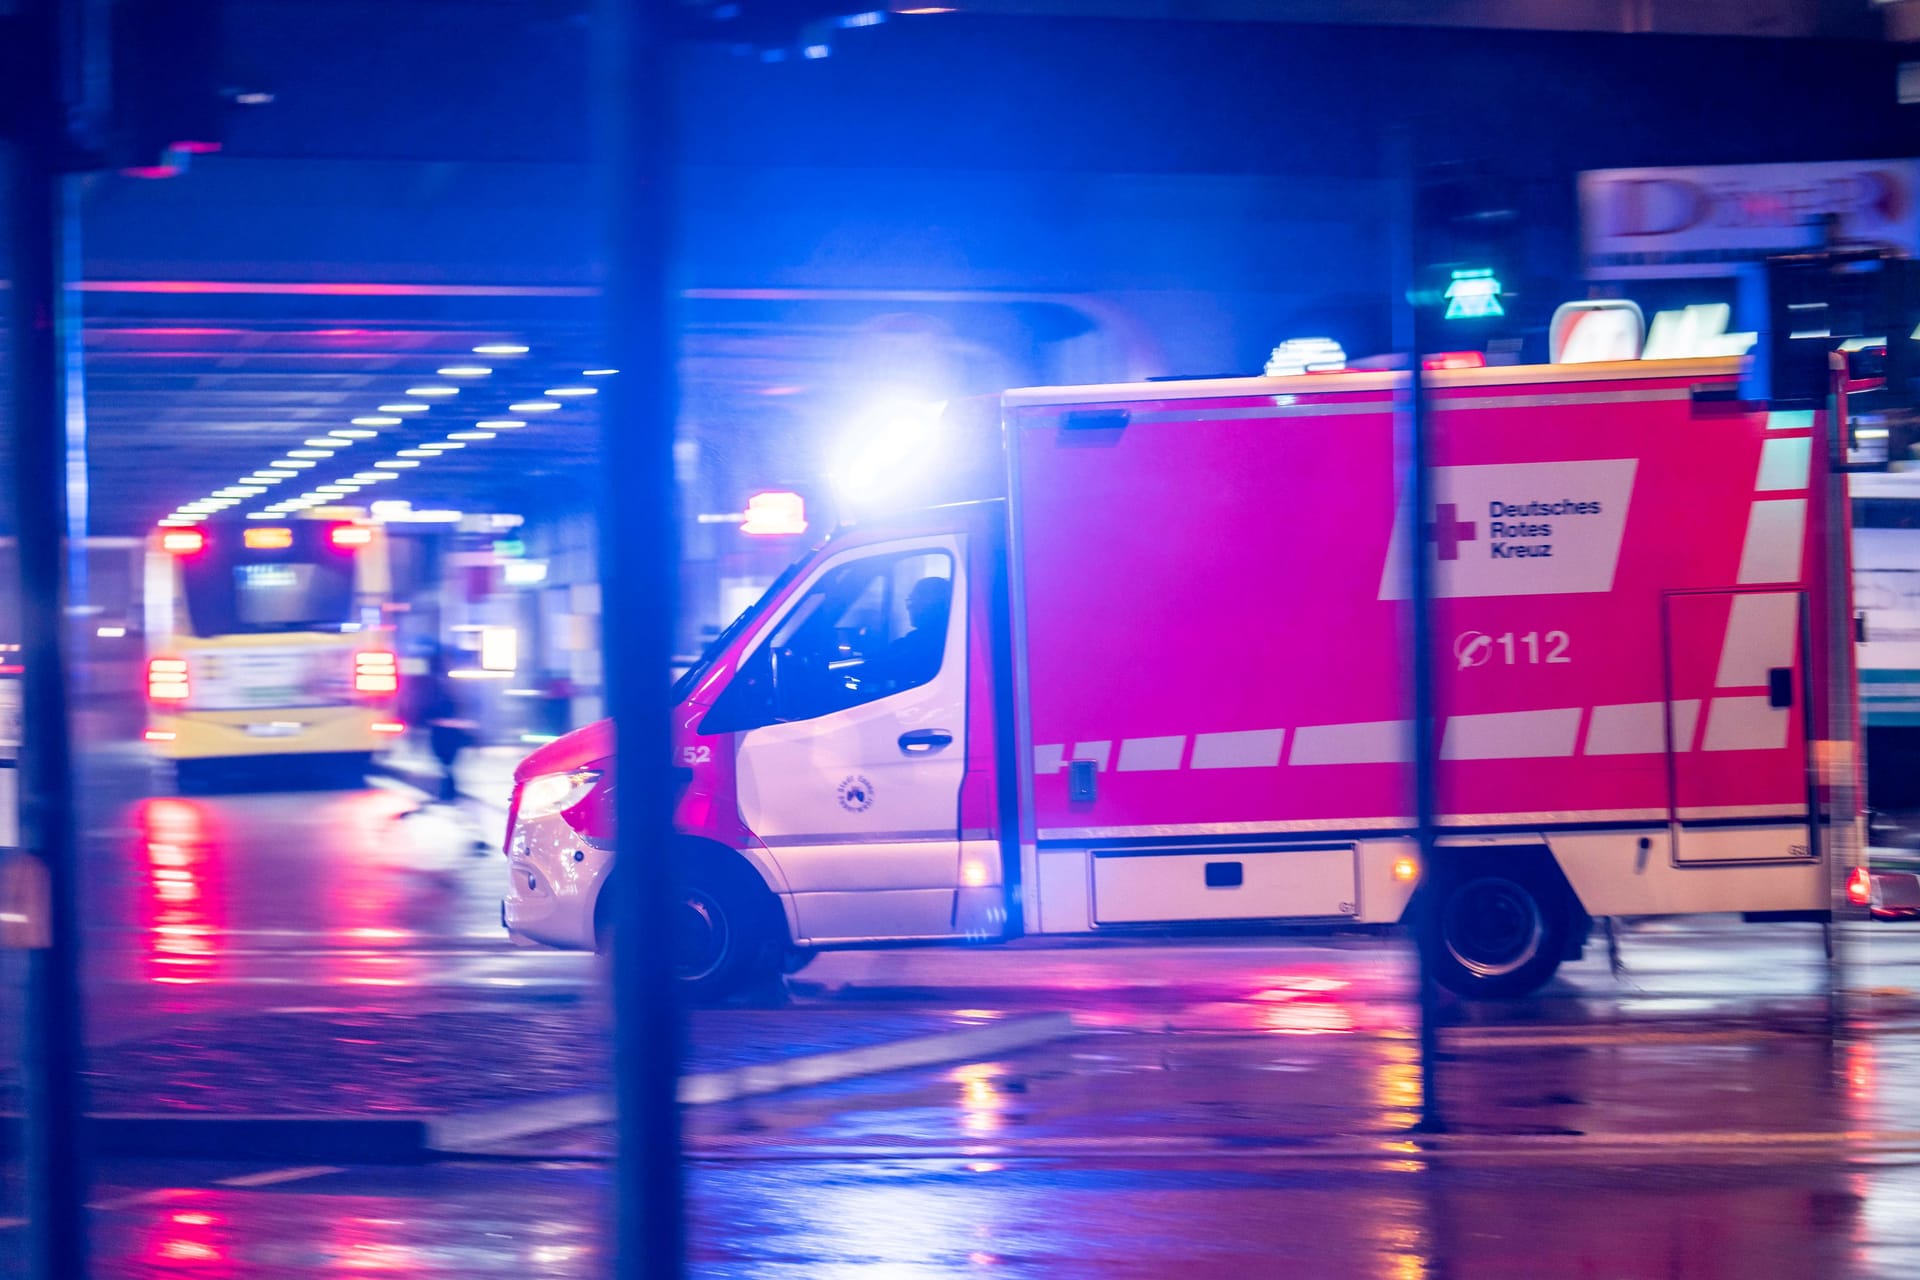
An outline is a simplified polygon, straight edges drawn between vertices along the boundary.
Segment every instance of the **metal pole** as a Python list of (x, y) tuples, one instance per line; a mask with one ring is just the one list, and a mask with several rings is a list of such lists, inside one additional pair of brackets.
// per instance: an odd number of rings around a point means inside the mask
[(617, 1134), (614, 1276), (674, 1280), (684, 1274), (684, 1194), (677, 1090), (683, 1028), (673, 964), (675, 880), (671, 824), (675, 780), (670, 770), (669, 675), (678, 569), (673, 454), (677, 398), (677, 359), (669, 289), (675, 202), (672, 0), (599, 0), (594, 36), (602, 245), (606, 264), (604, 329), (609, 363), (620, 370), (601, 397), (602, 496), (599, 521), (604, 665), (621, 766), (615, 813), (622, 858), (611, 885), (615, 947), (611, 965)]
[(1829, 356), (1830, 389), (1823, 444), (1829, 461), (1824, 492), (1825, 556), (1818, 617), (1813, 620), (1827, 652), (1825, 688), (1825, 741), (1816, 752), (1816, 794), (1825, 796), (1823, 810), (1810, 814), (1815, 842), (1823, 842), (1829, 877), (1830, 913), (1825, 949), (1830, 1031), (1837, 1038), (1847, 1038), (1851, 1027), (1850, 966), (1855, 959), (1848, 925), (1863, 914), (1847, 900), (1847, 884), (1852, 868), (1868, 865), (1858, 820), (1860, 808), (1859, 786), (1866, 765), (1858, 718), (1851, 580), (1851, 511), (1847, 470), (1848, 362), (1845, 353), (1835, 352)]
[(30, 1274), (40, 1280), (69, 1280), (86, 1274), (87, 1245), (82, 1090), (82, 1026), (72, 776), (63, 639), (68, 436), (61, 267), (75, 229), (66, 213), (61, 169), (66, 115), (58, 77), (62, 62), (57, 0), (34, 0), (13, 19), (21, 56), (14, 61), (20, 125), (7, 184), (12, 237), (9, 319), (15, 358), (11, 491), (19, 528), (23, 703), (20, 763), (22, 844), (45, 887), (43, 942), (29, 954), (26, 1036), (25, 1159), (28, 1190)]
[(1419, 216), (1418, 175), (1409, 131), (1403, 127), (1393, 135), (1393, 180), (1397, 192), (1394, 321), (1396, 347), (1409, 353), (1408, 381), (1401, 404), (1401, 440), (1398, 452), (1407, 470), (1401, 518), (1408, 532), (1409, 678), (1411, 687), (1415, 817), (1421, 874), (1411, 913), (1418, 960), (1421, 1132), (1442, 1132), (1444, 1123), (1438, 1085), (1439, 988), (1431, 968), (1429, 945), (1437, 923), (1435, 843), (1437, 800), (1433, 626), (1433, 563), (1427, 552), (1426, 523), (1434, 505), (1428, 408), (1422, 383), (1423, 329), (1414, 296), (1423, 240)]

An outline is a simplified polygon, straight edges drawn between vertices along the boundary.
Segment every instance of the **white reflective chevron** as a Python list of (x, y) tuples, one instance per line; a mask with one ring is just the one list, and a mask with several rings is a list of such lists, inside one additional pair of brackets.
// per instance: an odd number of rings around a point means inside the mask
[(1277, 766), (1280, 762), (1285, 736), (1284, 729), (1272, 729), (1198, 734), (1195, 739), (1191, 768), (1199, 769), (1261, 767)]

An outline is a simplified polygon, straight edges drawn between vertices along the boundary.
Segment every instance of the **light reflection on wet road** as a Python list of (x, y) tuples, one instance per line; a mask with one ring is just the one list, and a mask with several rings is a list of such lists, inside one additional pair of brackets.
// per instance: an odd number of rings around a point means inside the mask
[[(1865, 1031), (1829, 1048), (1817, 930), (1676, 921), (1627, 931), (1619, 978), (1597, 948), (1536, 1002), (1449, 1008), (1442, 1077), (1450, 1135), (1416, 1142), (1407, 1131), (1419, 1108), (1409, 957), (1398, 941), (1352, 936), (826, 955), (795, 979), (792, 1009), (1072, 1011), (1082, 1036), (1005, 1057), (909, 1071), (694, 1110), (689, 1116), (695, 1274), (716, 1277), (1172, 1276), (1623, 1277), (1916, 1276), (1920, 1259), (1920, 929), (1871, 928), (1856, 975)], [(88, 917), (93, 1036), (102, 1042), (200, 1017), (297, 1008), (488, 1009), (511, 1021), (518, 998), (568, 991), (588, 1010), (598, 971), (592, 957), (514, 950), (497, 929), (498, 855), (473, 852), (471, 822), (439, 812), (403, 819), (411, 793), (370, 791), (151, 799), (134, 805), (90, 847)], [(151, 1276), (591, 1276), (605, 1274), (606, 1133), (587, 1129), (529, 1139), (516, 1159), (404, 1169), (282, 1170), (270, 1167), (106, 1162), (96, 1197), (100, 1275)], [(21, 1233), (0, 1222), (0, 1275), (16, 1257)]]

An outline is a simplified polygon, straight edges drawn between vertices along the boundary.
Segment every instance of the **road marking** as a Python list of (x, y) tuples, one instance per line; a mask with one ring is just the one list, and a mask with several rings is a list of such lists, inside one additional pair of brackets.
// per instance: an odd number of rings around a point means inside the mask
[(342, 1172), (341, 1167), (329, 1166), (305, 1166), (286, 1168), (236, 1176), (216, 1180), (216, 1185), (233, 1188), (255, 1188), (282, 1184), (325, 1176)]

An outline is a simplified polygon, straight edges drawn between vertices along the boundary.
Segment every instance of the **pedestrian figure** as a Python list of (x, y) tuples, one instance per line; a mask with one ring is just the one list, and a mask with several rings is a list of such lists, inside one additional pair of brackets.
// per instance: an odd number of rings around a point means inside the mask
[(489, 851), (488, 843), (479, 834), (484, 825), (464, 812), (455, 769), (461, 753), (477, 741), (479, 724), (466, 714), (459, 683), (452, 678), (444, 650), (436, 645), (428, 655), (427, 671), (421, 680), (415, 720), (426, 729), (429, 749), (440, 769), (433, 797), (419, 807), (399, 815), (402, 819), (418, 815), (439, 804), (448, 807), (473, 830), (472, 848), (477, 852)]
[(437, 647), (430, 653), (422, 718), (428, 730), (430, 750), (441, 767), (438, 798), (443, 803), (453, 804), (460, 798), (454, 767), (462, 751), (472, 744), (477, 735), (478, 723), (465, 717), (456, 683), (451, 677), (443, 650)]

